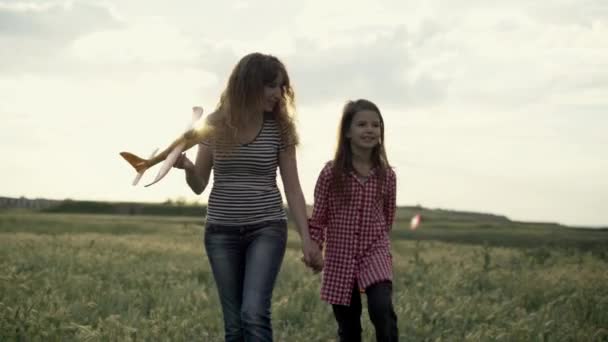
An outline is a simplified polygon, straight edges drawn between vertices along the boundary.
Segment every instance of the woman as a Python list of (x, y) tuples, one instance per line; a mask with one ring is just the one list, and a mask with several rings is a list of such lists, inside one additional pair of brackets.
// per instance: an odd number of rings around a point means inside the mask
[(233, 69), (216, 111), (207, 117), (208, 135), (199, 146), (195, 164), (183, 154), (176, 162), (175, 167), (185, 170), (187, 183), (196, 194), (202, 193), (207, 186), (211, 170), (215, 170), (213, 186), (209, 199), (205, 237), (205, 247), (212, 268), (223, 310), (226, 341), (273, 341), (270, 314), (272, 291), (285, 252), (287, 235), (287, 219), (276, 183), (276, 171), (279, 167), (288, 204), (301, 237), (304, 263), (318, 271), (322, 268), (322, 254), (309, 235), (304, 198), (299, 181), (295, 150), (298, 139), (292, 116), (294, 105), (294, 94), (285, 66), (274, 56), (254, 53), (243, 57)]

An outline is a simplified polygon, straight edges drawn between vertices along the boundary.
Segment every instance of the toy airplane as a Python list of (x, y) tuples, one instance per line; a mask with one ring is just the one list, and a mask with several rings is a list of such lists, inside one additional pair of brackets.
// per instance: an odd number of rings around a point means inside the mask
[(145, 186), (147, 187), (156, 183), (162, 179), (171, 169), (181, 154), (182, 153), (198, 143), (203, 139), (208, 128), (201, 119), (203, 112), (203, 108), (199, 107), (193, 107), (192, 121), (183, 134), (174, 141), (171, 145), (158, 155), (156, 155), (157, 149), (152, 153), (148, 159), (144, 159), (128, 152), (120, 152), (120, 155), (135, 168), (137, 174), (132, 184), (137, 185), (142, 176), (148, 169), (164, 160), (160, 170), (153, 181)]

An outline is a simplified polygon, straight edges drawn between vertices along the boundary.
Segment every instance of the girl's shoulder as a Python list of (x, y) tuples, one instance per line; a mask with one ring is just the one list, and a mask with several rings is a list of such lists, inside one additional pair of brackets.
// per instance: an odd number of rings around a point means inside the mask
[(331, 160), (327, 162), (326, 163), (320, 173), (320, 177), (329, 178), (331, 177), (333, 173), (334, 162), (335, 161)]
[(393, 168), (393, 167), (388, 166), (390, 167), (387, 167), (386, 170), (386, 175), (390, 178), (394, 178), (392, 179), (396, 178), (396, 174)]
[(397, 180), (396, 179), (397, 177), (395, 172), (393, 168), (389, 166), (385, 170), (385, 181), (389, 183), (387, 184), (396, 183)]

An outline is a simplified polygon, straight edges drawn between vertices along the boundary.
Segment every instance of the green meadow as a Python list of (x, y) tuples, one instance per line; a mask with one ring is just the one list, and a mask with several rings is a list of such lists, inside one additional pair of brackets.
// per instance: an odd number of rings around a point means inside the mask
[[(202, 244), (203, 224), (196, 217), (178, 217), (41, 213), (25, 211), (2, 211), (0, 215), (0, 341), (222, 341), (222, 318), (216, 290)], [(550, 224), (513, 222), (498, 216), (423, 210), (423, 223), (419, 229), (411, 232), (408, 219), (418, 208), (401, 209), (393, 229), (394, 301), (402, 341), (608, 341), (608, 230), (577, 229)], [(288, 249), (273, 297), (273, 324), (276, 341), (335, 341), (336, 329), (330, 306), (319, 299), (320, 277), (306, 269), (301, 262), (297, 233), (291, 228)], [(364, 341), (373, 341), (373, 329), (364, 310)]]

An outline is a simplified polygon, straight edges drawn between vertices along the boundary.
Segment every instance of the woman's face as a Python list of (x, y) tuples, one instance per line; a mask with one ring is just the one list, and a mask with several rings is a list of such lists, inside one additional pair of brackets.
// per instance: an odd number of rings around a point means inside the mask
[(282, 99), (283, 76), (280, 72), (274, 81), (264, 86), (264, 90), (263, 109), (265, 112), (269, 112), (273, 111), (278, 102)]

